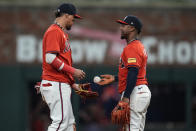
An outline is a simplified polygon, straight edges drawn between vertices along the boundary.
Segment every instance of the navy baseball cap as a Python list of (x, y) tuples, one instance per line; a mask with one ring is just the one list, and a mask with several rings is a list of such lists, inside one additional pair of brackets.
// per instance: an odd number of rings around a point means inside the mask
[(142, 22), (135, 16), (129, 15), (125, 17), (124, 20), (118, 20), (115, 22), (122, 24), (134, 26), (138, 31), (138, 35), (141, 31), (142, 27)]
[(77, 14), (76, 13), (76, 9), (74, 5), (72, 4), (66, 3), (61, 4), (57, 9), (57, 12), (62, 13), (66, 13), (70, 15), (72, 15), (76, 18), (77, 18), (81, 19), (82, 17)]

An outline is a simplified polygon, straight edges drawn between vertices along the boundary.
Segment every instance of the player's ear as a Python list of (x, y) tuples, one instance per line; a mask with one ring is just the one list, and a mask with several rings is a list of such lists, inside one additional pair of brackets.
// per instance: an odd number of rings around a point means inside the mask
[(128, 31), (131, 32), (135, 31), (135, 27), (134, 26), (130, 26), (129, 24)]

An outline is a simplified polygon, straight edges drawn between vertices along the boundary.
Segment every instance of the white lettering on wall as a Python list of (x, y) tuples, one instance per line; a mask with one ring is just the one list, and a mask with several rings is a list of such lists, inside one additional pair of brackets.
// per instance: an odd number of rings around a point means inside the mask
[(90, 63), (94, 62), (100, 64), (104, 62), (104, 58), (106, 55), (107, 43), (104, 41), (93, 41), (95, 42), (86, 41), (84, 47), (86, 50), (86, 59), (88, 63)]
[(162, 40), (159, 44), (158, 49), (158, 59), (161, 65), (162, 64), (172, 64), (174, 60), (174, 51), (172, 50), (174, 50), (173, 46), (174, 48), (174, 45), (172, 41), (168, 42), (169, 43), (164, 43)]
[[(149, 36), (151, 37), (143, 37), (142, 42), (144, 45), (148, 54), (148, 63), (149, 65), (158, 64), (165, 64), (169, 65), (176, 64), (183, 65), (192, 64), (196, 64), (196, 41), (192, 43), (185, 41), (180, 41), (177, 43), (172, 42), (174, 41), (167, 41), (159, 40), (155, 37)], [(74, 41), (70, 41), (72, 50), (72, 54), (73, 62), (76, 64), (84, 62), (84, 61), (90, 64), (92, 63), (96, 64), (100, 64), (104, 63), (105, 59), (108, 55), (112, 59), (116, 59), (118, 62), (118, 60), (120, 56), (115, 55), (117, 50), (118, 52), (124, 48), (120, 49), (121, 46), (119, 46), (119, 50), (115, 49), (115, 51), (112, 46), (116, 44), (110, 44), (110, 49), (109, 47), (109, 43), (106, 42), (108, 41), (100, 41), (96, 40), (92, 41), (86, 40), (72, 40)], [(16, 42), (16, 58), (17, 62), (27, 63), (31, 63), (37, 61), (41, 63), (42, 61), (42, 40), (36, 38), (35, 36), (31, 35), (21, 35), (17, 37)]]
[(192, 64), (196, 64), (196, 42), (193, 44), (186, 41), (181, 41), (177, 43), (175, 43), (172, 41), (168, 41), (168, 42), (160, 40), (159, 42), (156, 38), (157, 37), (144, 37), (142, 41), (147, 51), (148, 55), (148, 64), (166, 64), (170, 65), (175, 63), (176, 64), (184, 65), (194, 63)]
[(193, 57), (192, 55), (193, 59), (193, 63), (196, 64), (196, 42), (194, 42), (192, 52), (193, 50)]
[(85, 45), (81, 44), (81, 41), (75, 40), (71, 42), (72, 56), (73, 61), (74, 63), (78, 63), (82, 62), (84, 58), (84, 54), (83, 47)]
[[(73, 40), (75, 41), (71, 41), (72, 57), (75, 64), (82, 62), (83, 62), (85, 59), (87, 63), (95, 63), (99, 64), (103, 63), (106, 56), (106, 52), (108, 44), (104, 41), (91, 41), (93, 42), (87, 41), (83, 41)], [(27, 63), (29, 63), (37, 61), (42, 62), (42, 40), (38, 40), (33, 36), (29, 35), (22, 35), (17, 37), (16, 54), (17, 58), (16, 58), (18, 62)]]
[(148, 63), (154, 64), (157, 60), (157, 58), (156, 53), (152, 52), (152, 48), (155, 47), (156, 47), (157, 41), (155, 37), (144, 37), (142, 41), (144, 45), (146, 50), (148, 53)]
[(189, 43), (183, 41), (178, 43), (177, 42), (176, 53), (177, 63), (183, 64), (187, 64), (187, 63), (191, 62), (191, 47)]
[(83, 41), (73, 40), (75, 41), (71, 41), (72, 56), (74, 63), (79, 63), (84, 61), (84, 58), (87, 62), (88, 63), (96, 63), (98, 64), (103, 63), (106, 55), (107, 43), (103, 41), (91, 41), (93, 42), (87, 41)]
[(36, 38), (34, 36), (28, 35), (22, 35), (17, 37), (16, 53), (16, 60), (19, 62), (25, 62), (29, 63), (35, 60), (36, 56)]
[(38, 57), (38, 61), (41, 62), (42, 62), (42, 40), (39, 40), (38, 43), (38, 49), (37, 47), (38, 51), (37, 56)]

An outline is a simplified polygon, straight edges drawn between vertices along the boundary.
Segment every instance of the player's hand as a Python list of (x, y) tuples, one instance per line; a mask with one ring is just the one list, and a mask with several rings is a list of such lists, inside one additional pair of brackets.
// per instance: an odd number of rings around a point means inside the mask
[(99, 75), (101, 76), (101, 81), (96, 84), (102, 85), (106, 85), (111, 83), (115, 81), (115, 77), (112, 75), (107, 74), (103, 75)]
[(79, 84), (74, 83), (72, 86), (73, 89), (77, 91), (78, 90), (80, 90), (79, 85)]
[(123, 101), (127, 103), (129, 103), (129, 98), (123, 97), (122, 100)]
[(84, 71), (79, 69), (75, 69), (73, 76), (77, 78), (79, 80), (83, 79), (84, 77), (85, 79), (85, 75), (86, 75)]
[(74, 83), (72, 86), (72, 88), (76, 91), (78, 91), (82, 89), (85, 90), (91, 90), (91, 84), (90, 83), (78, 84)]

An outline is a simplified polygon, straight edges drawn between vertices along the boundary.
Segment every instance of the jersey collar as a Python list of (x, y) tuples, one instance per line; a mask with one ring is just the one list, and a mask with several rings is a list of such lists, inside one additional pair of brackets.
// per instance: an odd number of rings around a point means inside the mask
[(59, 27), (64, 31), (64, 29), (59, 23), (55, 21), (54, 24), (55, 24)]
[(135, 38), (131, 40), (126, 43), (128, 44), (136, 40), (138, 40), (138, 38)]

